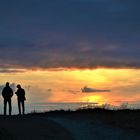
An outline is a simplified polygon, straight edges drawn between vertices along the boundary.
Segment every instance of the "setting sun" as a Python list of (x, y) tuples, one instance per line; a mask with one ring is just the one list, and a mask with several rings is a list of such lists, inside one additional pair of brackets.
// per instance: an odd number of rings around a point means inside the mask
[(88, 102), (93, 103), (91, 102), (96, 103), (100, 105), (103, 104), (103, 97), (98, 95), (93, 95), (91, 96), (83, 97), (81, 100), (84, 102)]

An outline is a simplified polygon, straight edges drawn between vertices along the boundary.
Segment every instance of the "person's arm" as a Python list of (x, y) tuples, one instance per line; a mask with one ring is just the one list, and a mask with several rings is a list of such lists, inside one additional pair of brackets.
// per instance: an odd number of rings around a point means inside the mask
[(20, 92), (18, 88), (17, 91), (14, 93), (18, 96), (19, 96)]
[(25, 97), (25, 90), (23, 88), (23, 94)]
[(25, 94), (25, 90), (23, 88), (23, 96), (24, 102), (26, 99)]

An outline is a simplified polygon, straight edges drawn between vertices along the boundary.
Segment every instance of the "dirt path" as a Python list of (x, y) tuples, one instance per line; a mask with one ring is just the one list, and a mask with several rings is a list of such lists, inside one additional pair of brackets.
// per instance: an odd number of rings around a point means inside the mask
[(136, 136), (133, 134), (127, 132), (121, 129), (109, 126), (106, 125), (99, 122), (95, 122), (94, 120), (76, 119), (56, 118), (48, 118), (51, 120), (58, 123), (67, 129), (71, 132), (75, 139), (76, 140), (139, 140), (140, 138), (140, 137)]
[[(73, 139), (70, 133), (63, 127), (57, 123), (56, 123), (53, 121), (41, 118), (31, 117), (20, 117), (17, 116), (13, 117), (0, 117), (0, 140), (64, 140), (73, 140)], [(43, 117), (46, 118), (46, 116)]]
[(80, 115), (59, 115), (55, 114), (57, 115), (38, 115), (34, 116), (34, 115), (22, 117), (20, 116), (4, 117), (0, 116), (0, 140), (52, 140), (140, 140), (140, 137), (126, 131), (117, 127), (108, 125), (103, 122), (100, 122), (92, 118), (88, 117), (83, 117)]

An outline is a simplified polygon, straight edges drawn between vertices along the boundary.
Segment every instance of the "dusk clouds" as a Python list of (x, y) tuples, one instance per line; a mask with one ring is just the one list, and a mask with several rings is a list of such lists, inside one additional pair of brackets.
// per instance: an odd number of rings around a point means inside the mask
[(120, 1), (108, 0), (105, 1), (101, 0), (34, 0), (27, 0), (21, 1), (17, 0), (9, 1), (11, 0), (0, 1), (0, 15), (1, 19), (0, 26), (0, 67), (3, 68), (61, 68), (59, 67), (68, 68), (94, 68), (98, 67), (121, 68), (140, 68), (140, 46), (140, 11), (139, 7), (140, 3), (138, 0), (124, 0)]
[(100, 92), (110, 92), (110, 90), (97, 89), (88, 87), (85, 86), (85, 87), (81, 89), (82, 93), (87, 93)]

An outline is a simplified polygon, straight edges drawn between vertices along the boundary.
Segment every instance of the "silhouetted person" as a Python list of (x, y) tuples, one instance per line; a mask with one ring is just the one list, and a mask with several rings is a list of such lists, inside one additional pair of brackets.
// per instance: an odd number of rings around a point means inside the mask
[(17, 89), (18, 88), (16, 92), (15, 93), (17, 96), (18, 103), (19, 115), (21, 115), (21, 105), (22, 107), (22, 113), (24, 116), (25, 111), (25, 107), (24, 102), (26, 100), (25, 95), (25, 91), (22, 87), (21, 89), (21, 85), (17, 85)]
[(11, 103), (11, 99), (13, 95), (13, 90), (10, 88), (9, 83), (10, 82), (7, 82), (5, 87), (4, 87), (2, 91), (2, 95), (4, 99), (4, 115), (6, 115), (7, 102), (9, 105), (9, 115), (11, 115), (12, 107)]

